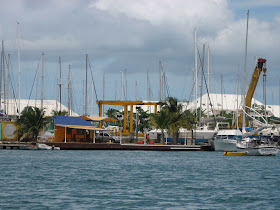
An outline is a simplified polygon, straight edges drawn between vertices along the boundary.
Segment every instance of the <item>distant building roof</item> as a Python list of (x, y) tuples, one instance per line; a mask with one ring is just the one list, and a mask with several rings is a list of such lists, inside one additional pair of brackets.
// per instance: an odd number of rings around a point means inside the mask
[[(21, 99), (20, 102), (20, 110), (18, 110), (19, 108), (19, 101), (14, 99), (6, 99), (4, 105), (3, 103), (1, 108), (5, 114), (10, 115), (18, 115), (18, 113), (21, 113), (25, 107), (30, 106), (41, 108), (41, 101), (39, 100), (33, 100)], [(52, 116), (53, 114), (52, 115), (53, 110), (59, 111), (58, 110), (59, 106), (60, 108), (60, 104), (58, 101), (54, 100), (43, 100), (43, 107), (45, 112), (45, 116)], [(68, 111), (68, 108), (62, 104), (61, 105), (62, 112), (64, 110)], [(77, 116), (79, 115), (71, 110), (70, 112), (72, 116)]]
[(62, 116), (57, 115), (53, 116), (53, 117), (55, 125), (66, 125), (83, 126), (89, 126), (93, 127), (93, 125), (89, 122), (85, 120), (80, 117), (66, 116)]

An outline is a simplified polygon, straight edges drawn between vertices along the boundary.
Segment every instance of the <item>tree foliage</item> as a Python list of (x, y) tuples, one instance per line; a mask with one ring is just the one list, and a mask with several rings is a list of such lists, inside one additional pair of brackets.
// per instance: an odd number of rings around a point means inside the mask
[(193, 122), (195, 122), (195, 118), (193, 114), (188, 110), (183, 111), (183, 105), (179, 103), (177, 99), (173, 97), (169, 97), (165, 102), (161, 103), (161, 110), (159, 113), (152, 116), (152, 120), (153, 124), (156, 128), (161, 129), (162, 134), (162, 138), (164, 138), (163, 135), (163, 130), (168, 128), (168, 132), (172, 135), (173, 139), (173, 144), (174, 144), (178, 141), (179, 135), (179, 130), (180, 128), (184, 128), (191, 129), (192, 127)]
[(61, 111), (57, 111), (53, 110), (52, 113), (52, 115), (57, 115), (64, 116), (68, 116), (68, 111), (64, 110)]
[(32, 140), (35, 141), (37, 140), (37, 137), (40, 131), (43, 127), (45, 125), (48, 123), (47, 119), (45, 116), (45, 111), (35, 107), (27, 106), (29, 107), (25, 107), (23, 111), (21, 113), (20, 118), (18, 118), (16, 122), (19, 126), (19, 129), (22, 134), (23, 134), (20, 140), (22, 140), (32, 136)]

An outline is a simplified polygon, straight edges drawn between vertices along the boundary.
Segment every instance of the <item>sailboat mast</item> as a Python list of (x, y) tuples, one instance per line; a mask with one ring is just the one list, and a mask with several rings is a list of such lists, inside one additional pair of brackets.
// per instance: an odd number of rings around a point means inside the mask
[(43, 98), (44, 84), (44, 53), (42, 53), (42, 68), (41, 83), (41, 110), (43, 110)]
[(221, 116), (223, 116), (223, 76), (221, 73)]
[(121, 98), (123, 102), (124, 99), (123, 86), (123, 71), (119, 71), (121, 72)]
[[(105, 71), (103, 74), (103, 102), (105, 99)], [(103, 110), (102, 116), (104, 116), (104, 106), (102, 103), (103, 108), (102, 106), (102, 112)]]
[(60, 109), (59, 108), (61, 114), (62, 109), (61, 111), (62, 96), (62, 87), (61, 89), (62, 83), (62, 76), (61, 61), (61, 57), (59, 57), (59, 68), (60, 72), (59, 87), (59, 95)]
[(201, 76), (201, 80), (200, 95), (200, 108), (199, 119), (199, 123), (201, 127), (202, 110), (202, 100), (203, 84), (203, 80), (204, 66), (204, 62), (205, 48), (205, 44), (203, 44), (203, 48), (202, 63), (202, 67)]
[(198, 93), (197, 84), (197, 33), (196, 28), (194, 32), (195, 40), (195, 76), (194, 80), (195, 86), (195, 113), (197, 117), (197, 97)]
[(1, 74), (0, 85), (0, 112), (2, 109), (2, 93), (1, 95), (2, 91), (2, 78), (4, 66), (4, 43), (2, 40), (2, 44), (1, 59), (1, 71), (0, 76)]
[(245, 107), (246, 109), (245, 104), (245, 96), (246, 98), (245, 94), (246, 88), (247, 72), (247, 53), (248, 37), (248, 31), (249, 15), (249, 11), (248, 9), (247, 15), (247, 19), (246, 36), (245, 53), (244, 70), (244, 78), (243, 95), (243, 112), (244, 110), (243, 116), (243, 120), (242, 127), (243, 127), (242, 132), (244, 135), (245, 131)]
[(127, 85), (127, 69), (125, 69), (125, 100), (128, 100), (128, 96)]
[(7, 117), (9, 114), (9, 107), (10, 93), (9, 94), (10, 90), (10, 54), (8, 54), (8, 76), (7, 91)]
[(68, 74), (68, 83), (67, 84), (68, 88), (67, 86), (68, 92), (68, 115), (70, 115), (70, 71), (71, 67), (69, 63)]
[(236, 107), (237, 105), (236, 110), (236, 127), (238, 130), (238, 120), (239, 106), (239, 102), (238, 98), (239, 94), (239, 78), (240, 80), (239, 75), (240, 71), (240, 67), (238, 64), (238, 68), (237, 83), (237, 88), (236, 92), (237, 98), (236, 103), (237, 101)]
[(138, 88), (137, 81), (136, 79), (135, 88), (135, 96), (137, 98), (135, 98), (137, 102), (138, 98)]
[(20, 26), (18, 21), (17, 24), (17, 44), (18, 60), (18, 108), (19, 120), (20, 118), (20, 110), (21, 112), (20, 105)]
[(85, 113), (84, 113), (86, 117), (88, 115), (87, 112), (88, 96), (87, 95), (87, 79), (88, 65), (88, 54), (86, 54), (86, 73), (85, 88)]
[[(207, 88), (209, 93), (210, 91), (210, 53), (209, 44), (208, 47), (208, 51), (207, 49), (208, 54), (207, 52), (208, 56), (208, 66), (207, 73), (208, 71), (207, 76), (208, 76), (207, 79)], [(209, 118), (209, 101), (208, 97), (206, 97), (207, 109), (207, 118)]]
[(161, 94), (162, 86), (162, 74), (161, 61), (159, 61), (159, 77), (160, 81), (159, 79), (160, 84), (159, 91), (159, 101), (162, 101), (162, 95), (161, 97), (162, 92)]
[(5, 61), (4, 63), (5, 59), (5, 55), (4, 46), (4, 41), (2, 41), (3, 53), (3, 70), (2, 68), (3, 72), (2, 70), (3, 75), (2, 73), (3, 79), (3, 99), (4, 107), (3, 112), (6, 114), (7, 113), (6, 108), (6, 82), (5, 67)]

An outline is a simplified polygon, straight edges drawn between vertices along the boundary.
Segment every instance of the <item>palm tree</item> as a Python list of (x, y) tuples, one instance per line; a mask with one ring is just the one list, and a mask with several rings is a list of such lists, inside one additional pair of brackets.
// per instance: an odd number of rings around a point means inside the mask
[(185, 126), (186, 122), (185, 117), (183, 113), (183, 109), (182, 104), (179, 104), (177, 99), (173, 97), (169, 97), (163, 106), (163, 109), (167, 109), (169, 113), (170, 117), (170, 122), (168, 128), (169, 131), (173, 138), (173, 144), (176, 144), (178, 140), (179, 136), (179, 130), (180, 128)]
[(37, 137), (40, 131), (43, 127), (43, 126), (47, 124), (47, 120), (45, 116), (45, 111), (35, 107), (27, 106), (29, 107), (25, 107), (21, 114), (20, 118), (18, 118), (16, 122), (19, 126), (19, 129), (22, 134), (23, 134), (20, 140), (20, 141), (31, 136), (32, 136), (32, 140), (35, 141), (37, 140)]
[(178, 140), (179, 136), (179, 129), (183, 127), (189, 129), (191, 129), (193, 125), (192, 125), (195, 120), (195, 118), (193, 114), (188, 110), (183, 111), (183, 105), (179, 103), (177, 99), (173, 97), (169, 97), (163, 104), (162, 102), (162, 110), (166, 110), (169, 116), (168, 130), (171, 135), (172, 135), (173, 139), (173, 144), (176, 144)]
[(164, 129), (167, 129), (170, 119), (170, 115), (167, 109), (162, 109), (159, 113), (155, 114), (151, 114), (151, 124), (156, 128), (161, 130), (161, 143), (164, 143)]
[(64, 110), (62, 111), (58, 111), (52, 110), (52, 114), (54, 115), (67, 116), (68, 116), (68, 111)]

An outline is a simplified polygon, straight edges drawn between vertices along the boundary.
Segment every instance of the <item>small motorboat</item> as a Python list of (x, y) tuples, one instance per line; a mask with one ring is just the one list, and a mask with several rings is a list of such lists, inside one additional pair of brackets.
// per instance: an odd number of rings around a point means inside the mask
[(58, 147), (53, 146), (55, 145), (51, 146), (41, 143), (37, 143), (37, 145), (38, 149), (43, 150), (60, 150), (60, 148)]

